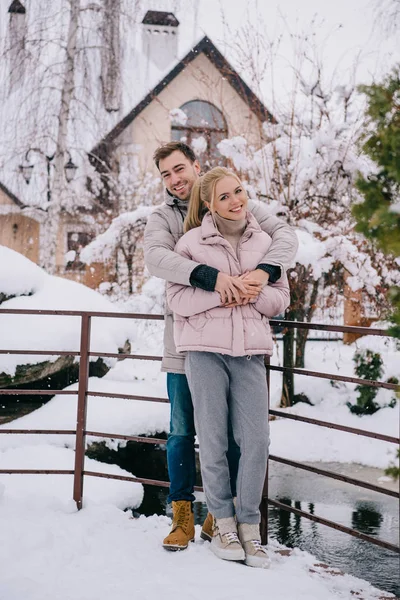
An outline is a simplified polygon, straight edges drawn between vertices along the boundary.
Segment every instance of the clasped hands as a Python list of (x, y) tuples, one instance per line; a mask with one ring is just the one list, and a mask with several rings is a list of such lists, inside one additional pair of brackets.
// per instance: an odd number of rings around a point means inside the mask
[(269, 274), (260, 269), (257, 269), (238, 276), (231, 276), (219, 271), (214, 289), (220, 294), (221, 300), (221, 305), (227, 307), (242, 306), (256, 301), (262, 289), (268, 282)]

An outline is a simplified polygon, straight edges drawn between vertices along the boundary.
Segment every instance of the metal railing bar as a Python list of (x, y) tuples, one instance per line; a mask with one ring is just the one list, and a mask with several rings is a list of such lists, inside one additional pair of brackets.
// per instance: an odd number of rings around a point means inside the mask
[(77, 430), (59, 430), (37, 429), (28, 430), (24, 429), (0, 429), (0, 433), (9, 434), (48, 434), (63, 435), (61, 434), (70, 435), (75, 435)]
[(346, 376), (342, 376), (312, 371), (304, 369), (284, 367), (274, 366), (270, 365), (266, 367), (272, 371), (285, 372), (291, 372), (294, 374), (309, 376), (313, 377), (359, 384), (365, 386), (383, 388), (398, 391), (400, 387), (398, 384), (375, 381)]
[(79, 351), (55, 351), (49, 350), (51, 351), (43, 350), (6, 350), (0, 349), (0, 354), (4, 354), (27, 355), (36, 355), (40, 356), (43, 355), (47, 356), (47, 355), (51, 356), (55, 355), (60, 356), (79, 356)]
[(83, 475), (85, 460), (85, 453), (86, 439), (85, 434), (87, 410), (87, 396), (89, 373), (89, 365), (90, 339), (92, 317), (87, 314), (82, 314), (81, 321), (80, 350), (79, 372), (77, 405), (76, 428), (75, 451), (74, 481), (73, 486), (73, 498), (77, 505), (79, 511), (82, 507), (84, 477)]
[(398, 553), (400, 552), (400, 548), (397, 546), (383, 540), (378, 539), (334, 522), (301, 510), (275, 500), (268, 499), (268, 503), (275, 507), (298, 515), (313, 521), (343, 532), (365, 541), (369, 542), (373, 544)]
[(298, 415), (287, 413), (270, 408), (269, 413), (270, 415), (304, 422), (345, 432), (392, 443), (400, 444), (400, 438), (396, 438), (391, 436), (354, 428), (338, 424), (332, 423)]
[(42, 469), (0, 469), (0, 474), (41, 474), (52, 475), (56, 474), (65, 475), (74, 475), (74, 470), (64, 470)]
[(119, 439), (137, 442), (147, 443), (157, 445), (161, 444), (164, 445), (167, 443), (167, 439), (159, 438), (149, 438), (141, 436), (135, 436), (116, 434), (91, 431), (86, 430), (85, 432), (86, 436), (101, 437), (113, 439)]
[(119, 398), (131, 400), (149, 401), (152, 402), (168, 403), (170, 401), (166, 398), (152, 397), (137, 395), (125, 394), (121, 394), (97, 392), (88, 391), (88, 396), (100, 397)]
[(11, 389), (2, 388), (0, 391), (0, 395), (76, 395), (79, 391), (69, 390), (40, 390)]
[(275, 326), (287, 327), (297, 329), (319, 330), (335, 332), (349, 333), (365, 335), (372, 335), (393, 337), (392, 333), (385, 329), (351, 326), (330, 325), (309, 323), (271, 319), (269, 321), (270, 325)]
[(109, 358), (126, 359), (124, 358), (130, 359), (145, 360), (162, 361), (162, 356), (147, 355), (131, 354), (109, 353), (94, 352), (90, 352), (88, 356), (99, 357), (105, 357)]
[[(152, 485), (162, 487), (169, 487), (171, 482), (142, 478), (125, 476), (88, 471), (84, 470), (84, 475), (103, 478), (120, 480), (124, 481), (135, 482), (141, 483), (145, 485)], [(194, 486), (194, 490), (197, 491), (204, 492), (203, 487), (199, 486)]]
[[(0, 314), (52, 315), (71, 316), (81, 316), (85, 314), (95, 317), (120, 318), (150, 320), (164, 320), (164, 315), (159, 314), (129, 313), (89, 311), (73, 311), (51, 310), (17, 309), (5, 309), (0, 308)], [(314, 323), (309, 323), (271, 319), (269, 323), (273, 326), (287, 327), (298, 329), (319, 330), (366, 335), (374, 335), (392, 337), (393, 335), (388, 330), (384, 329), (350, 326), (329, 325)]]
[(108, 312), (92, 311), (46, 310), (22, 309), (4, 309), (0, 308), (0, 314), (10, 314), (33, 315), (37, 315), (41, 316), (45, 315), (74, 316), (81, 317), (85, 315), (93, 317), (123, 318), (130, 319), (155, 320), (164, 320), (164, 315), (158, 314), (132, 313)]
[(349, 484), (368, 489), (378, 493), (390, 496), (398, 499), (400, 496), (399, 492), (392, 490), (384, 489), (378, 486), (334, 472), (316, 467), (311, 466), (295, 461), (272, 455), (268, 458), (273, 461), (321, 475), (335, 480), (339, 480)]

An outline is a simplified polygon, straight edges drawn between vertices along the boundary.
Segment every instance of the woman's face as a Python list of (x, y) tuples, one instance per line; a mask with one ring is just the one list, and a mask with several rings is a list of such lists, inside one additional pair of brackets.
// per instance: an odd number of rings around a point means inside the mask
[(214, 201), (211, 210), (224, 218), (231, 220), (238, 220), (243, 219), (246, 213), (248, 202), (247, 195), (242, 186), (234, 176), (225, 176), (216, 183)]

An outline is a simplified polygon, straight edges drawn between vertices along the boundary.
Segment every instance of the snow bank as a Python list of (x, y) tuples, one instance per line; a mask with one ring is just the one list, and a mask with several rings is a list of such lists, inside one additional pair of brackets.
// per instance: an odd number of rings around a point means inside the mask
[[(120, 312), (119, 308), (102, 295), (81, 284), (61, 278), (48, 275), (45, 271), (26, 258), (10, 249), (0, 246), (0, 293), (19, 296), (1, 304), (1, 308), (15, 309), (96, 311), (103, 312)], [(42, 350), (79, 351), (79, 344), (81, 321), (80, 317), (42, 316), (0, 314), (1, 348), (13, 350)], [(134, 326), (131, 320), (105, 318), (92, 318), (91, 351), (117, 353), (127, 340), (133, 337)], [(18, 364), (35, 363), (47, 360), (56, 360), (57, 356), (34, 356), (0, 355), (0, 371), (13, 376)], [(108, 361), (112, 364), (116, 361)]]

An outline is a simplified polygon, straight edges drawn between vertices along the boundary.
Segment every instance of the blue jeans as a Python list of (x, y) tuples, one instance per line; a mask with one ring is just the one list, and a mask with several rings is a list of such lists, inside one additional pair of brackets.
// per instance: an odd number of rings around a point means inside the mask
[[(194, 441), (195, 437), (195, 430), (192, 400), (186, 376), (182, 374), (167, 373), (167, 388), (170, 405), (170, 430), (167, 443), (167, 459), (170, 484), (170, 490), (167, 502), (182, 500), (194, 501), (194, 487), (196, 483), (196, 467)], [(227, 455), (230, 477), (232, 496), (236, 496), (236, 483), (240, 454), (240, 450), (233, 437), (231, 426), (229, 422), (228, 429), (228, 450)]]

